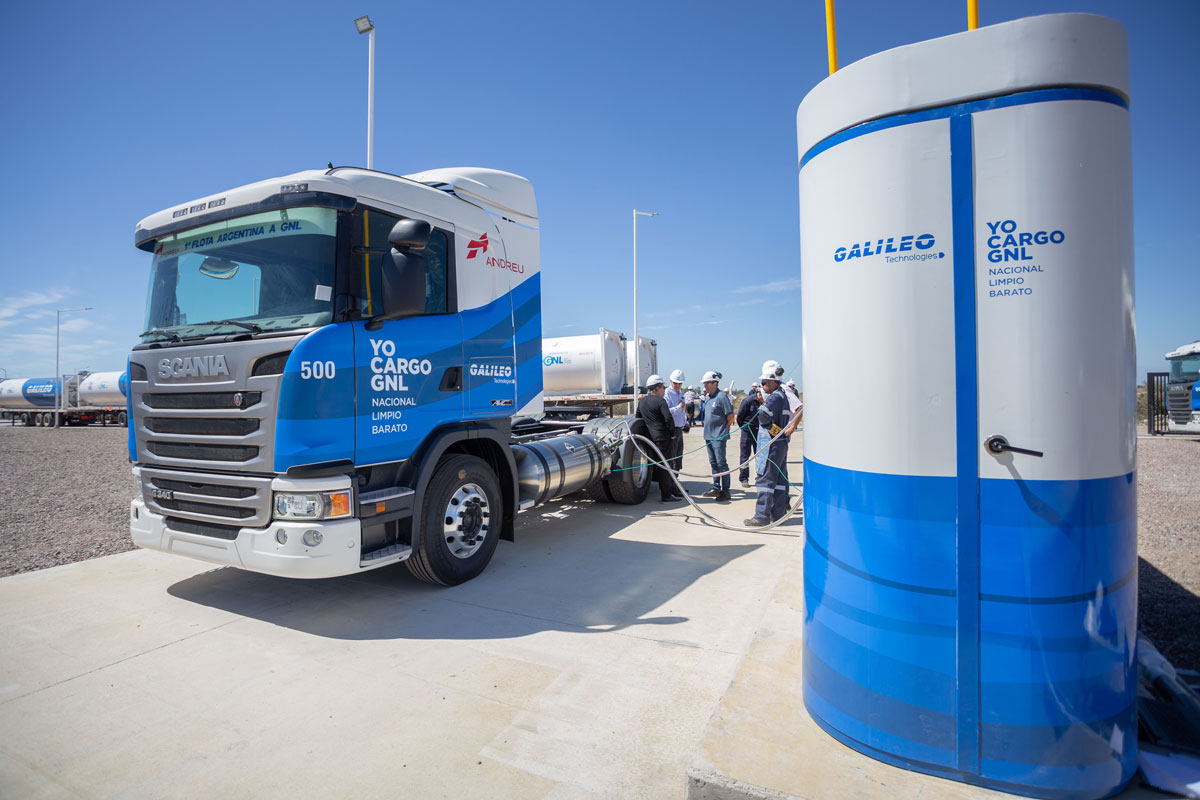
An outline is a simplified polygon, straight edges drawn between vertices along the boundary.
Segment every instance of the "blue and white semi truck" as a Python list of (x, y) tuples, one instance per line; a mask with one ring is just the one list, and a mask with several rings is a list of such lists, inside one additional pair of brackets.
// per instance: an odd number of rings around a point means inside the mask
[(1165, 355), (1169, 368), (1166, 391), (1169, 432), (1200, 433), (1200, 340), (1187, 345), (1184, 345)]
[(501, 538), (512, 540), (515, 513), (575, 491), (622, 503), (641, 503), (650, 488), (644, 460), (625, 432), (641, 430), (634, 418), (556, 422), (543, 418), (538, 215), (532, 184), (517, 175), (478, 167), (435, 170), (401, 177), (357, 168), (330, 168), (254, 183), (161, 211), (137, 224), (134, 243), (153, 255), (143, 338), (129, 356), (129, 451), (135, 482), (130, 534), (139, 546), (274, 575), (311, 578), (345, 575), (402, 561), (420, 578), (439, 584), (459, 584), (484, 570)]

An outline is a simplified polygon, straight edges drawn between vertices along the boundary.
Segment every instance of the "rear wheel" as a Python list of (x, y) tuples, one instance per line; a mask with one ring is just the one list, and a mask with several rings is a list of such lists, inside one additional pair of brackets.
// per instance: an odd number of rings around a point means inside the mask
[(34, 425), (30, 415), (27, 413), (21, 413), (19, 418), (22, 425), (25, 426), (29, 426)]
[(442, 460), (429, 483), (419, 523), (419, 541), (417, 549), (407, 563), (409, 570), (419, 579), (442, 585), (457, 585), (475, 577), (487, 567), (497, 547), (503, 515), (502, 497), (498, 481), (489, 465), (481, 459), (470, 455), (453, 455)]
[(122, 411), (117, 414), (117, 423), (123, 427), (127, 427), (127, 412)]
[[(620, 504), (635, 505), (642, 503), (650, 492), (654, 468), (638, 448), (639, 444), (643, 450), (653, 455), (654, 451), (643, 442), (628, 439), (623, 445), (621, 462), (623, 469), (606, 480), (607, 487), (613, 501)], [(635, 427), (632, 432), (645, 435), (644, 430), (639, 430)]]
[(35, 415), (34, 422), (35, 427), (45, 427), (45, 415), (39, 412)]

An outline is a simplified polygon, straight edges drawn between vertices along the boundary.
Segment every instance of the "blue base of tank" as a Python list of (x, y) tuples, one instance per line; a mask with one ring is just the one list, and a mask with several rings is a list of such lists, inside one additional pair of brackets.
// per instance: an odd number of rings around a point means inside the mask
[(1126, 789), (1132, 778), (1132, 774), (1119, 785), (1102, 795), (1087, 793), (1081, 789), (1054, 790), (1039, 786), (1025, 786), (1008, 782), (997, 781), (932, 764), (898, 758), (892, 754), (878, 749), (849, 737), (825, 721), (808, 706), (808, 694), (806, 685), (806, 708), (814, 722), (834, 739), (854, 750), (884, 763), (901, 768), (925, 773), (938, 777), (967, 783), (987, 788), (1025, 796), (1053, 800), (1077, 800), (1084, 797), (1099, 800), (1117, 795)]
[[(1121, 789), (1136, 771), (1136, 507), (1134, 474), (1080, 481), (978, 480), (978, 527), (958, 530), (959, 481), (955, 478), (888, 475), (835, 468), (805, 460), (805, 703), (813, 717), (849, 746), (901, 766), (982, 785), (1043, 797), (1100, 798)], [(977, 562), (960, 562), (961, 553), (978, 553)]]

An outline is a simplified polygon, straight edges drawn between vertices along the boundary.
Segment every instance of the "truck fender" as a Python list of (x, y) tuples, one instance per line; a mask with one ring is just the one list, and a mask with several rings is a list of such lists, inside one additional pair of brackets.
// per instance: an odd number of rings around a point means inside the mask
[(503, 427), (482, 421), (458, 424), (435, 431), (413, 456), (416, 478), (412, 485), (415, 491), (412, 515), (412, 545), (414, 550), (419, 546), (420, 522), (426, 491), (438, 463), (447, 452), (460, 452), (480, 456), (495, 469), (504, 500), (504, 517), (499, 538), (514, 541), (514, 521), (517, 510), (518, 489), (516, 464), (509, 445), (510, 432), (505, 418)]

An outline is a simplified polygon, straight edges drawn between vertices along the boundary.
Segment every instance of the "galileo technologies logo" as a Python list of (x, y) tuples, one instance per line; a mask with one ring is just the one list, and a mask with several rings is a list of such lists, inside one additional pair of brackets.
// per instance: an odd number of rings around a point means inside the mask
[(836, 248), (833, 254), (834, 261), (838, 263), (855, 259), (883, 255), (888, 263), (937, 260), (945, 257), (944, 251), (932, 252), (936, 242), (935, 235), (928, 233), (895, 236), (866, 241)]

